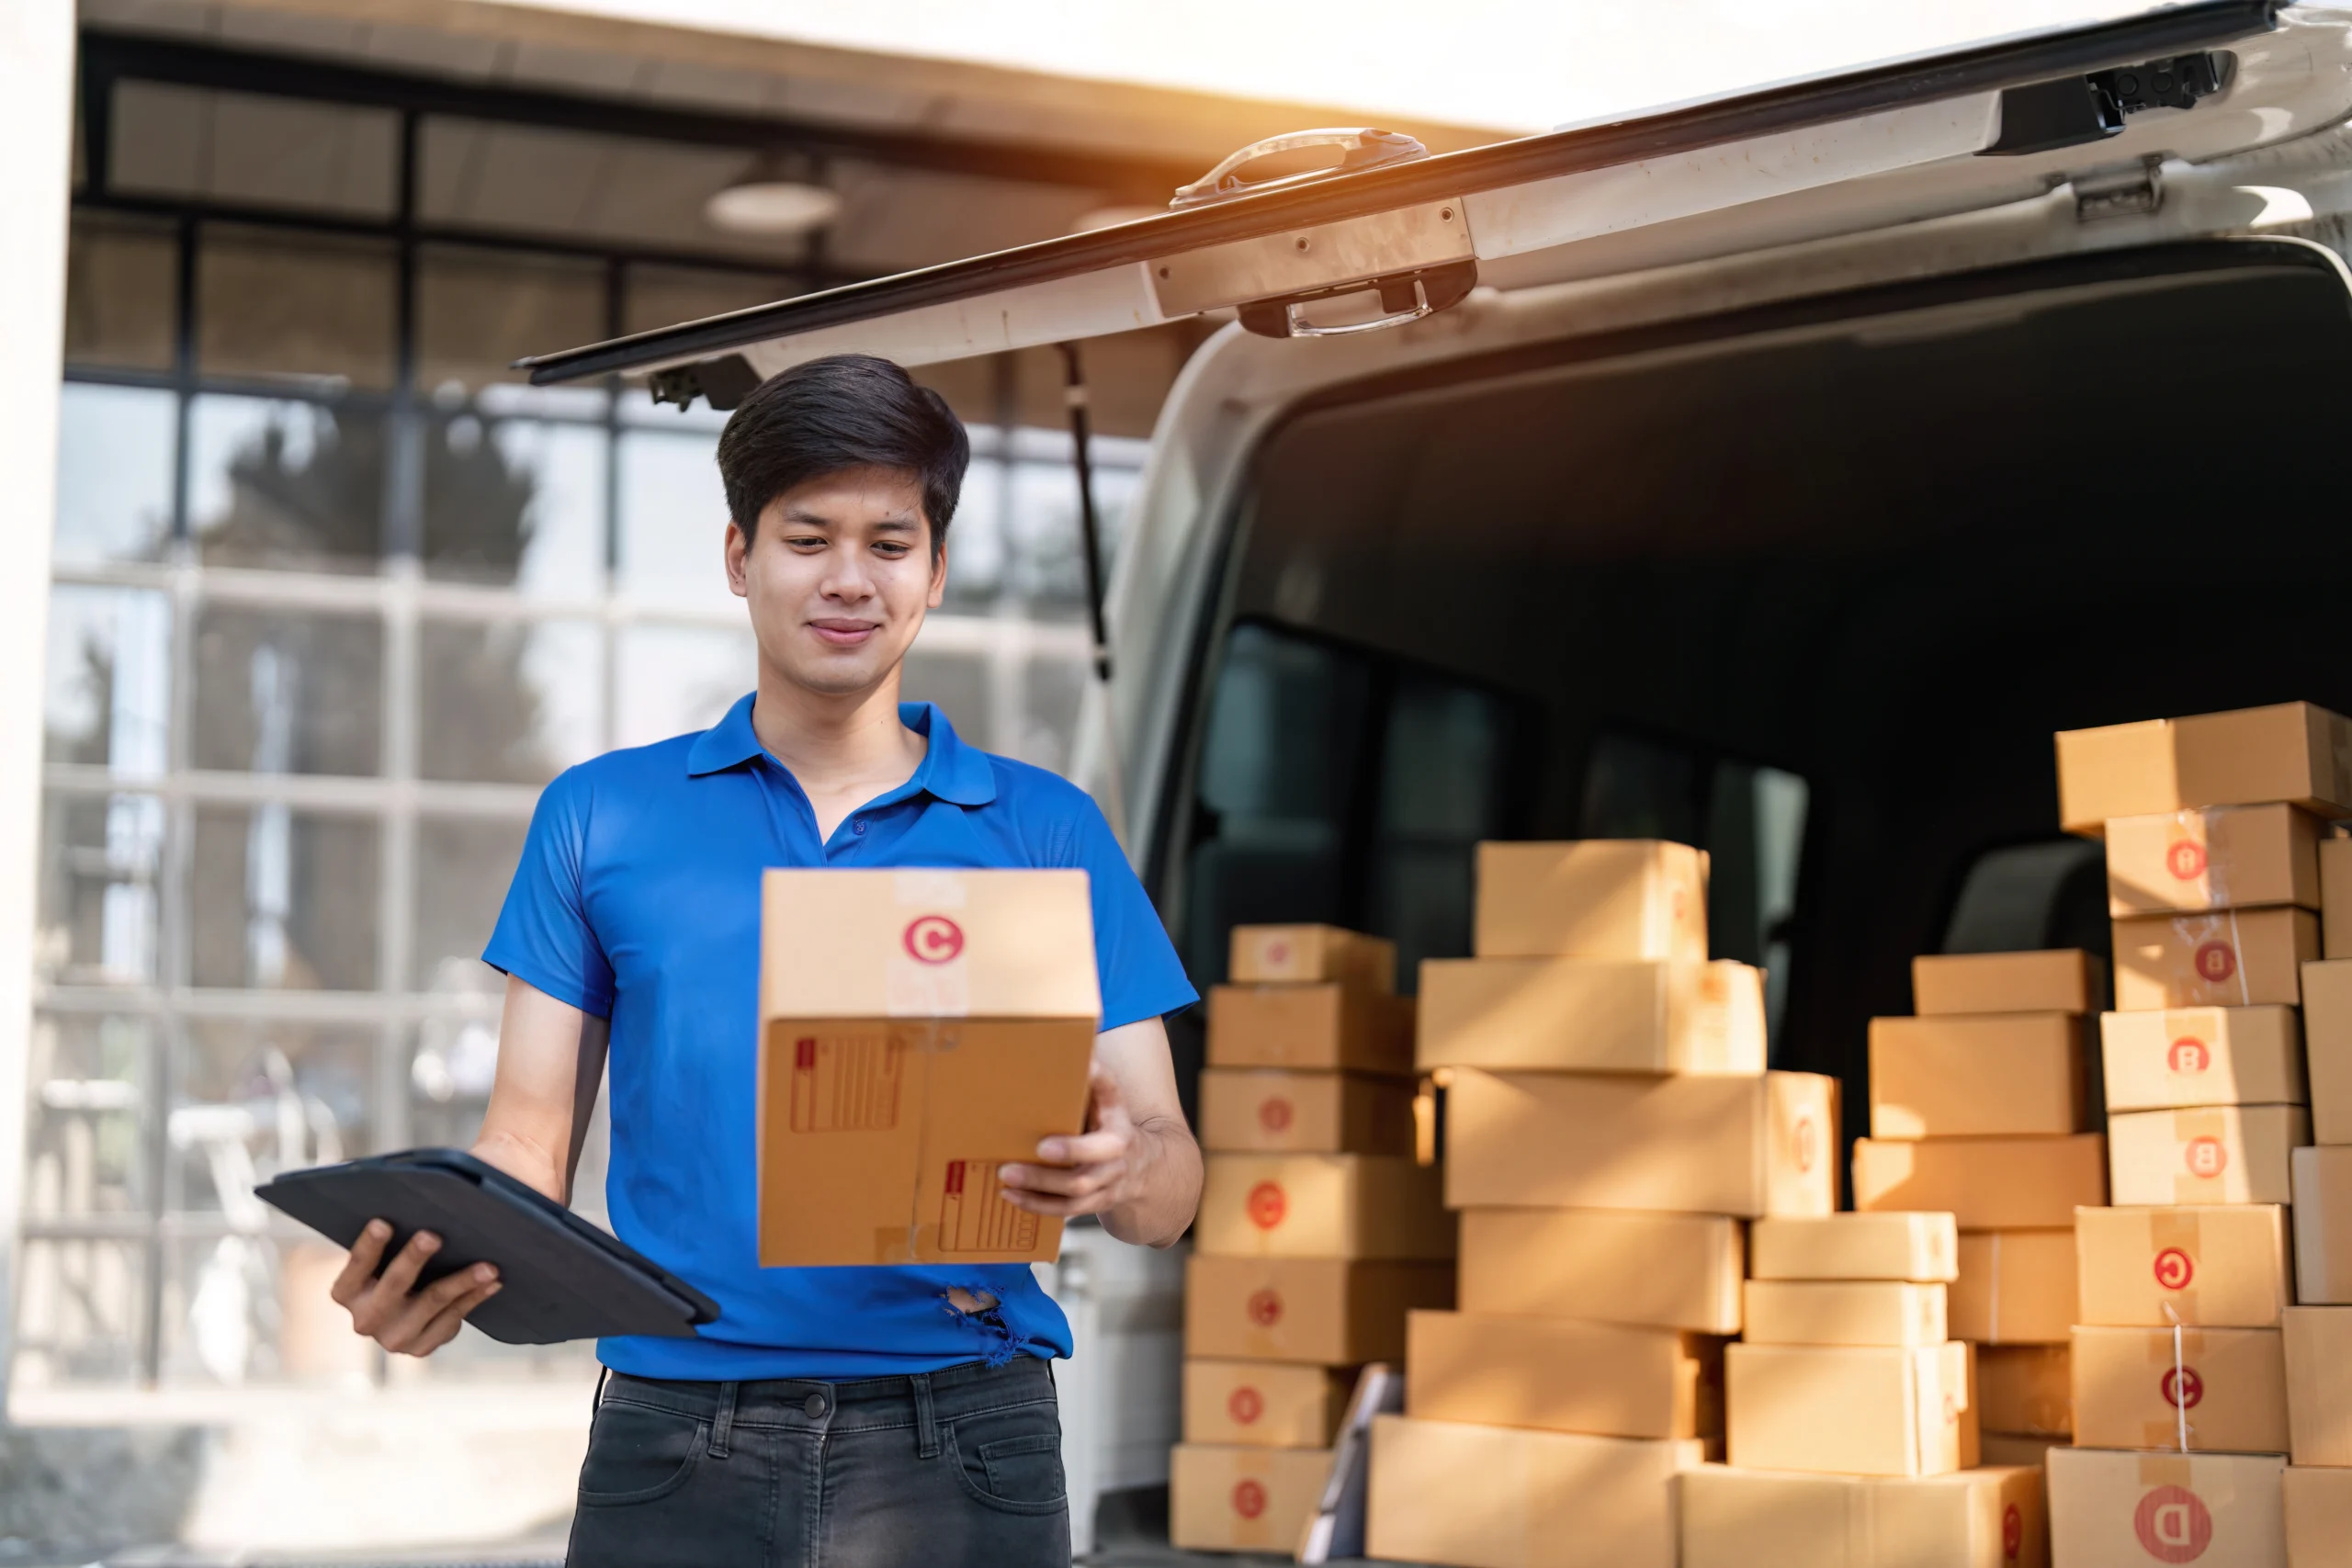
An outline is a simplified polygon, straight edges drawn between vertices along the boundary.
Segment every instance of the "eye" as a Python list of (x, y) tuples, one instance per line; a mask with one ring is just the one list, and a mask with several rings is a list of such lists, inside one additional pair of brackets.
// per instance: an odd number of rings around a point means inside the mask
[(892, 540), (877, 541), (874, 547), (878, 552), (892, 559), (901, 558), (909, 553), (909, 547), (902, 542)]
[(785, 541), (787, 547), (798, 550), (823, 549), (829, 542), (821, 536), (788, 536)]

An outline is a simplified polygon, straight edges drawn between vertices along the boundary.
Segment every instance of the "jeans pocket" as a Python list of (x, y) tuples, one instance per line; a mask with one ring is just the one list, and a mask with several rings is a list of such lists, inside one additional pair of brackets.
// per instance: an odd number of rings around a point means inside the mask
[(708, 1441), (709, 1425), (687, 1414), (610, 1398), (597, 1411), (581, 1475), (578, 1501), (582, 1506), (617, 1506), (655, 1501), (677, 1490), (691, 1475)]
[(953, 1430), (956, 1467), (967, 1490), (981, 1502), (1007, 1512), (1048, 1515), (1067, 1506), (1066, 1481), (1061, 1458), (1062, 1438), (1054, 1406), (1043, 1403), (1018, 1410), (992, 1412), (956, 1422)]

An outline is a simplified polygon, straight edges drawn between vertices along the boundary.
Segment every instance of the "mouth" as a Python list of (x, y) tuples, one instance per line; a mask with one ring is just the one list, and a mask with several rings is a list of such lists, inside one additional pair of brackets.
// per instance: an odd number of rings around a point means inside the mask
[(838, 618), (811, 620), (807, 624), (820, 640), (829, 646), (844, 649), (860, 647), (879, 631), (879, 625), (869, 621)]

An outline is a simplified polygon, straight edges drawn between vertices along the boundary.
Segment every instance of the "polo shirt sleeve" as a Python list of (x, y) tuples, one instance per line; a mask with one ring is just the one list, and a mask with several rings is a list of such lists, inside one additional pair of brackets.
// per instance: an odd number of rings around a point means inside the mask
[(579, 768), (562, 773), (546, 788), (537, 805), (519, 863), (483, 958), (487, 964), (553, 998), (599, 1017), (611, 1016), (615, 981), (611, 965), (586, 913), (583, 871), (593, 792)]
[(1069, 863), (1088, 872), (1102, 1006), (1101, 1029), (1104, 1031), (1182, 1010), (1199, 999), (1158, 914), (1102, 814), (1090, 797), (1080, 796), (1069, 834)]

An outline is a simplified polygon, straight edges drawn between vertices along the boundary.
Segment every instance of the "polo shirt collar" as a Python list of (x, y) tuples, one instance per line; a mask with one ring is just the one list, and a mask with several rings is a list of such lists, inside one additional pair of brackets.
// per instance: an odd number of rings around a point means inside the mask
[[(961, 742), (945, 716), (933, 703), (901, 703), (899, 709), (900, 722), (928, 739), (926, 756), (904, 788), (907, 794), (922, 791), (955, 805), (976, 807), (995, 799), (995, 777), (986, 754)], [(695, 739), (687, 756), (688, 773), (697, 776), (736, 767), (764, 753), (751, 721), (755, 694), (748, 694), (732, 705), (719, 722)]]

